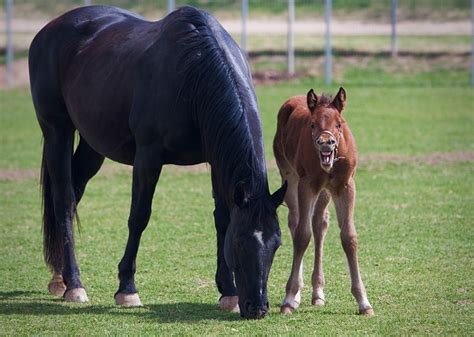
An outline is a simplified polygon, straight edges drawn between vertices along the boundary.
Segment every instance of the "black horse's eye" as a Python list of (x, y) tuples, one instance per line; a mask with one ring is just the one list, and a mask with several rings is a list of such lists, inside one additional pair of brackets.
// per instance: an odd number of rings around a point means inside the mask
[(313, 129), (314, 128), (314, 124), (313, 123), (309, 126)]

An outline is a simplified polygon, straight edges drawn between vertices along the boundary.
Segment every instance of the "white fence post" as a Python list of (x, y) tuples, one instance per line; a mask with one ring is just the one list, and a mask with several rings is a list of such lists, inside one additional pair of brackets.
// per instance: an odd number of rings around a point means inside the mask
[(398, 53), (397, 38), (397, 32), (396, 28), (397, 24), (397, 14), (398, 0), (391, 0), (391, 55), (392, 57), (396, 57)]
[(329, 86), (332, 82), (332, 65), (331, 30), (332, 6), (332, 0), (325, 0), (325, 22), (326, 26), (325, 41), (325, 84)]
[(172, 12), (173, 10), (174, 12), (175, 6), (175, 0), (167, 0), (167, 12), (168, 14)]
[(295, 0), (288, 0), (288, 17), (287, 46), (288, 50), (287, 51), (288, 75), (294, 75), (295, 71), (295, 66), (294, 43), (294, 36), (293, 27), (295, 19)]
[(91, 0), (84, 0), (84, 6), (90, 6), (92, 4)]
[(242, 0), (241, 5), (242, 5), (241, 12), (242, 27), (241, 32), (241, 47), (246, 54), (248, 51), (248, 45), (247, 41), (248, 33), (247, 29), (248, 13), (248, 0)]
[(6, 77), (7, 87), (12, 87), (14, 83), (13, 74), (13, 63), (14, 53), (13, 48), (12, 29), (13, 7), (13, 0), (6, 0)]

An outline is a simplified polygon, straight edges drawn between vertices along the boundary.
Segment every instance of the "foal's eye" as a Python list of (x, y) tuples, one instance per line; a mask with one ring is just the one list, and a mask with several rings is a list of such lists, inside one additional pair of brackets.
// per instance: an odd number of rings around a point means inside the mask
[(312, 124), (309, 126), (313, 129), (314, 128), (314, 124)]

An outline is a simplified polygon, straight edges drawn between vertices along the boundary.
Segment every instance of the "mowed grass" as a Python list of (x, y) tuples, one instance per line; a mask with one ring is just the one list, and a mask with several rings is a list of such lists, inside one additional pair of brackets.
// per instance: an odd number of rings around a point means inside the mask
[[(281, 316), (278, 311), (291, 265), (291, 242), (286, 225), (287, 208), (279, 209), (284, 245), (278, 250), (268, 283), (271, 314), (262, 321), (244, 321), (236, 314), (222, 313), (217, 310), (218, 293), (214, 283), (215, 261), (215, 236), (209, 172), (190, 172), (165, 168), (155, 195), (152, 219), (143, 237), (137, 262), (137, 282), (144, 308), (124, 309), (114, 306), (113, 295), (117, 287), (117, 265), (123, 253), (127, 234), (126, 222), (130, 201), (130, 172), (108, 162), (106, 168), (93, 179), (79, 208), (82, 230), (76, 235), (77, 255), (90, 302), (83, 305), (67, 304), (47, 294), (46, 286), (50, 276), (42, 260), (41, 215), (38, 179), (31, 177), (31, 170), (38, 170), (41, 154), (41, 137), (27, 91), (0, 92), (0, 170), (19, 173), (15, 180), (2, 179), (0, 186), (0, 335), (59, 334), (89, 335), (182, 334), (205, 335), (235, 334), (240, 335), (309, 335), (423, 335), (434, 334), (471, 335), (473, 331), (474, 271), (473, 226), (474, 180), (472, 161), (432, 164), (421, 161), (412, 162), (409, 158), (440, 152), (473, 152), (474, 90), (465, 86), (413, 86), (391, 85), (389, 81), (379, 86), (347, 85), (348, 103), (345, 115), (356, 137), (360, 155), (396, 154), (406, 156), (407, 160), (398, 162), (365, 162), (359, 167), (356, 178), (358, 190), (355, 218), (359, 236), (359, 253), (362, 276), (376, 313), (374, 318), (356, 316), (357, 306), (351, 294), (345, 258), (340, 245), (334, 211), (325, 247), (325, 264), (327, 305), (320, 309), (311, 306), (312, 245), (308, 250), (305, 261), (305, 286), (301, 308), (291, 316)], [(334, 93), (338, 87), (325, 87), (315, 79), (304, 80), (257, 88), (263, 122), (267, 160), (272, 160), (271, 146), (278, 108), (286, 98), (296, 94), (305, 94), (310, 87)], [(279, 187), (279, 176), (276, 168), (270, 164), (269, 177), (272, 191)]]

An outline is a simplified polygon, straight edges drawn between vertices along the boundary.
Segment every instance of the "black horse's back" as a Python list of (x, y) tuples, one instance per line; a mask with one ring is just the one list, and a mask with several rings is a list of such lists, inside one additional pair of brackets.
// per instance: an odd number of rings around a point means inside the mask
[[(237, 88), (239, 94), (231, 100), (242, 98), (251, 103), (252, 109), (247, 109), (253, 122), (251, 128), (259, 124), (255, 97), (251, 88), (247, 88), (251, 80), (247, 64), (239, 48), (216, 20), (206, 13), (191, 7), (182, 7), (159, 22), (149, 22), (129, 12), (117, 8), (101, 6), (92, 6), (73, 10), (49, 23), (35, 38), (30, 49), (30, 73), (33, 98), (40, 118), (56, 120), (59, 109), (64, 116), (65, 123), (71, 123), (96, 151), (114, 160), (128, 164), (133, 163), (137, 138), (150, 133), (142, 127), (143, 121), (157, 123), (151, 131), (163, 137), (166, 162), (176, 164), (194, 164), (208, 159), (201, 150), (201, 136), (190, 103), (195, 95), (201, 95), (204, 89), (208, 97), (214, 74), (205, 72), (225, 70), (227, 76), (239, 77), (230, 80), (245, 88)], [(222, 79), (217, 76), (216, 81), (228, 88), (229, 78)], [(52, 109), (44, 103), (45, 100), (57, 102), (58, 107)], [(208, 83), (197, 81), (207, 77)], [(198, 63), (201, 68), (193, 69)], [(227, 69), (234, 69), (231, 75)], [(257, 144), (262, 154), (261, 144)], [(257, 126), (257, 133), (262, 133)]]

